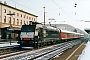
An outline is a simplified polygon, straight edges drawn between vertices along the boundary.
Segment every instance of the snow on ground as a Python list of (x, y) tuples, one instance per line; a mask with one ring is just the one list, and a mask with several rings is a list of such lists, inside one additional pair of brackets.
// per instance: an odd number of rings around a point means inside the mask
[(90, 60), (90, 41), (88, 41), (86, 45), (86, 46), (82, 52), (82, 53), (77, 60)]
[(5, 43), (7, 44), (0, 44), (0, 48), (3, 47), (13, 46), (17, 46), (21, 44), (14, 43), (11, 43), (11, 46), (10, 43)]

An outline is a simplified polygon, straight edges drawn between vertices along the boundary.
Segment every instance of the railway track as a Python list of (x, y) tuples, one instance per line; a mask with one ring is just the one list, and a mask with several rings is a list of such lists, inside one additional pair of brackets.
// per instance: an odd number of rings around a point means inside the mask
[(11, 45), (8, 43), (2, 43), (4, 44), (0, 44), (0, 55), (3, 55), (8, 54), (13, 52), (20, 51), (20, 46), (18, 44), (14, 43), (11, 44)]
[(72, 41), (71, 41), (59, 44), (47, 47), (48, 48), (37, 49), (39, 50), (34, 50), (27, 52), (22, 51), (14, 53), (7, 54), (5, 57), (5, 55), (1, 55), (0, 58), (0, 59), (5, 60), (47, 60), (52, 58), (56, 56), (56, 55), (60, 55), (61, 54), (66, 50), (73, 47), (75, 45), (81, 42), (81, 40), (74, 40)]

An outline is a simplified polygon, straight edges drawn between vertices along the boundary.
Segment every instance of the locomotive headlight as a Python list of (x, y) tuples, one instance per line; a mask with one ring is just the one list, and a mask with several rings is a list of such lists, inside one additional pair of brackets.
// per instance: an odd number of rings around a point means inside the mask
[(28, 34), (28, 32), (25, 33)]

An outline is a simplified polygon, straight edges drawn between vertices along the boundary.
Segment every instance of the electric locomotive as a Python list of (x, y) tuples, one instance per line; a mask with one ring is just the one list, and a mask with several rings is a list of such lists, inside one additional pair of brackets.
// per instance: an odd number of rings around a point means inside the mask
[(84, 38), (84, 35), (82, 34), (69, 31), (63, 30), (53, 27), (48, 26), (44, 26), (40, 24), (32, 24), (32, 23), (29, 25), (22, 25), (20, 36), (20, 41), (19, 42), (22, 48), (23, 47), (38, 47), (47, 45), (56, 44), (60, 43), (61, 42), (69, 41), (75, 39)]
[(20, 37), (20, 45), (23, 47), (36, 47), (48, 45), (53, 44), (59, 43), (60, 41), (60, 30), (56, 28), (50, 27), (51, 26), (47, 27), (40, 24), (31, 24), (29, 25), (22, 25)]

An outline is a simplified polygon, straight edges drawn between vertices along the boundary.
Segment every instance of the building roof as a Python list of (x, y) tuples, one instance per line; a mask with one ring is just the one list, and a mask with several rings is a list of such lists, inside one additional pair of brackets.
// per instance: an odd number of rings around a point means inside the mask
[(1, 3), (0, 1), (0, 4), (8, 7), (19, 11), (26, 13), (33, 16), (37, 17), (39, 17), (35, 15), (27, 12), (14, 7), (8, 5), (4, 3)]

